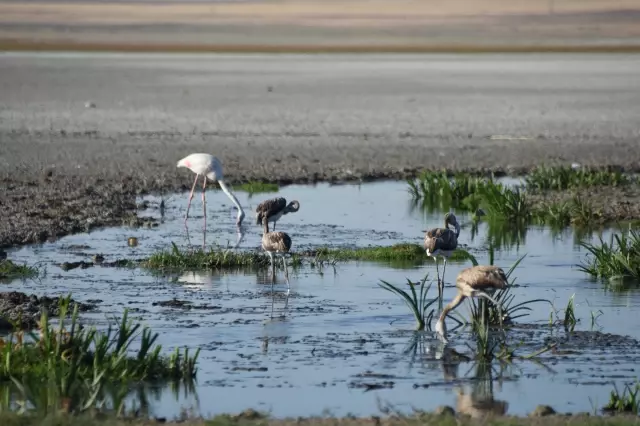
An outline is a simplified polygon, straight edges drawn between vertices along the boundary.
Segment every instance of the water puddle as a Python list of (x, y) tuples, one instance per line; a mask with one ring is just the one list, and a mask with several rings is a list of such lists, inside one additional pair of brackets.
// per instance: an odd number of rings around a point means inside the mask
[[(94, 254), (103, 254), (105, 263), (124, 258), (143, 258), (173, 242), (180, 247), (202, 244), (202, 203), (194, 196), (187, 234), (183, 219), (187, 193), (166, 197), (163, 217), (160, 213), (158, 197), (145, 197), (147, 208), (138, 215), (157, 220), (158, 226), (108, 229), (66, 237), (54, 243), (25, 247), (8, 253), (12, 260), (46, 264), (47, 275), (39, 280), (14, 281), (5, 289), (53, 296), (71, 292), (77, 301), (97, 300), (99, 311), (82, 314), (83, 319), (104, 327), (108, 316), (121, 314), (125, 307), (160, 334), (159, 341), (168, 352), (178, 346), (201, 347), (196, 395), (182, 393), (178, 398), (170, 388), (155, 393), (150, 410), (157, 416), (177, 417), (182, 406), (192, 406), (203, 415), (239, 411), (249, 408), (271, 411), (274, 416), (298, 416), (327, 413), (365, 415), (379, 413), (380, 403), (408, 412), (412, 407), (427, 410), (443, 404), (460, 407), (471, 400), (493, 401), (485, 406), (512, 414), (525, 414), (539, 404), (548, 404), (563, 412), (591, 411), (607, 403), (612, 382), (620, 385), (636, 380), (635, 363), (640, 351), (640, 331), (633, 320), (640, 314), (640, 293), (635, 287), (614, 292), (583, 274), (575, 267), (585, 256), (570, 229), (560, 234), (535, 226), (509, 237), (495, 254), (495, 264), (507, 268), (523, 254), (528, 254), (516, 272), (518, 286), (513, 289), (517, 302), (535, 298), (549, 299), (561, 310), (574, 293), (578, 323), (575, 334), (547, 326), (551, 310), (547, 304), (534, 305), (530, 316), (517, 321), (524, 324), (509, 331), (509, 341), (526, 355), (552, 342), (560, 342), (561, 352), (543, 354), (544, 364), (519, 360), (510, 365), (493, 364), (491, 368), (468, 361), (469, 331), (452, 332), (445, 362), (439, 359), (444, 350), (432, 333), (413, 333), (414, 320), (402, 300), (378, 287), (379, 279), (398, 284), (423, 277), (433, 266), (400, 267), (380, 263), (360, 262), (343, 263), (320, 270), (304, 267), (290, 271), (291, 293), (287, 299), (284, 279), (280, 274), (273, 294), (267, 271), (188, 272), (163, 275), (143, 270), (95, 266), (64, 271), (59, 263), (91, 260)], [(294, 251), (321, 246), (362, 246), (422, 241), (424, 228), (443, 225), (443, 212), (429, 212), (413, 207), (403, 182), (386, 182), (357, 185), (288, 186), (275, 193), (249, 197), (244, 193), (236, 193), (247, 214), (238, 250), (254, 250), (260, 247), (261, 228), (256, 225), (253, 210), (260, 201), (278, 195), (301, 202), (300, 212), (282, 217), (275, 228), (291, 234)], [(208, 216), (207, 245), (235, 246), (238, 242), (233, 206), (221, 191), (207, 192)], [(488, 263), (487, 228), (483, 223), (473, 229), (468, 214), (455, 212), (462, 227), (460, 241), (483, 263)], [(447, 265), (445, 303), (455, 295), (454, 276), (469, 263)], [(139, 244), (131, 248), (127, 241), (134, 236)], [(174, 300), (187, 300), (189, 304), (161, 303)], [(465, 303), (458, 309), (466, 316), (468, 309)], [(602, 311), (594, 325), (590, 319)]]

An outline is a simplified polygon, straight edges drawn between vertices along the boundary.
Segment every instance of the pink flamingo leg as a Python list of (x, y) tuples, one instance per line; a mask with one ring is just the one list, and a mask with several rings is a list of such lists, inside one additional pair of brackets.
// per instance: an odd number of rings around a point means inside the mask
[(206, 211), (206, 204), (205, 193), (207, 177), (203, 175), (203, 180), (202, 197), (203, 207), (204, 223), (203, 228), (206, 234), (206, 218), (207, 220)]
[(198, 177), (198, 174), (196, 174), (196, 175), (193, 186), (192, 187), (189, 198), (188, 203), (187, 209), (185, 217), (185, 223), (187, 222), (191, 201), (194, 195), (194, 192)]

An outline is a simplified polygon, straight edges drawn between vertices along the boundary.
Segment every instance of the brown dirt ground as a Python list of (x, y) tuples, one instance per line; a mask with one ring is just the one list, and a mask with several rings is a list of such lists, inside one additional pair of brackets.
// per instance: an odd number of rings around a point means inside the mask
[[(229, 183), (259, 180), (283, 184), (408, 178), (425, 168), (519, 174), (542, 163), (579, 163), (592, 166), (618, 166), (630, 171), (640, 171), (637, 89), (640, 77), (636, 55), (564, 56), (549, 55), (435, 56), (426, 61), (420, 56), (230, 56), (141, 56), (67, 57), (4, 55), (0, 59), (0, 247), (38, 242), (102, 226), (119, 225), (135, 212), (135, 195), (152, 191), (190, 190), (192, 173), (175, 167), (177, 160), (193, 152), (208, 152), (222, 158)], [(640, 197), (636, 188), (590, 193), (587, 202), (620, 206), (609, 210), (612, 219), (640, 218)], [(492, 139), (497, 134), (528, 136), (526, 140)], [(86, 101), (95, 102), (95, 108), (85, 108)]]

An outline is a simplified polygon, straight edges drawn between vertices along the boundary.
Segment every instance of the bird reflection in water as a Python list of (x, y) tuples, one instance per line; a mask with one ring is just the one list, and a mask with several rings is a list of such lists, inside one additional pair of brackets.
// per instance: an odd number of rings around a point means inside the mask
[[(241, 225), (236, 228), (236, 241), (234, 246), (230, 247), (229, 244), (230, 241), (227, 242), (227, 248), (232, 249), (237, 249), (240, 245), (244, 238), (246, 234), (246, 230), (244, 226), (245, 225)], [(187, 240), (188, 245), (192, 247), (192, 243), (190, 238), (189, 227), (185, 221), (185, 232)], [(204, 228), (202, 232), (202, 249), (206, 251), (206, 228)]]
[(267, 354), (270, 341), (271, 343), (285, 343), (289, 336), (289, 330), (290, 322), (287, 317), (289, 296), (291, 296), (289, 292), (284, 293), (284, 306), (281, 311), (280, 315), (276, 315), (275, 311), (276, 299), (282, 300), (283, 293), (278, 293), (271, 291), (271, 311), (270, 318), (264, 321), (263, 335), (262, 339), (262, 353)]
[[(464, 385), (455, 386), (456, 398), (456, 412), (468, 415), (474, 418), (481, 418), (489, 416), (501, 416), (507, 413), (508, 407), (508, 402), (495, 399), (493, 393), (494, 378), (493, 371), (494, 367), (492, 363), (484, 362), (475, 362), (475, 374), (471, 384), (467, 386), (466, 393)], [(497, 377), (502, 377), (500, 372)]]
[[(500, 384), (504, 373), (502, 364), (500, 364), (500, 371), (494, 376), (495, 363), (483, 362), (474, 362), (474, 357), (458, 352), (449, 345), (433, 339), (429, 333), (415, 332), (412, 337), (404, 352), (406, 354), (412, 353), (411, 367), (417, 357), (425, 367), (441, 367), (445, 384), (453, 382), (456, 395), (456, 412), (476, 418), (481, 418), (493, 415), (504, 415), (508, 409), (508, 402), (494, 399), (493, 393), (494, 380)], [(463, 364), (473, 363), (471, 368), (463, 376), (459, 378), (459, 367)], [(475, 365), (475, 372), (472, 378), (468, 374)], [(465, 381), (471, 384), (464, 385)]]

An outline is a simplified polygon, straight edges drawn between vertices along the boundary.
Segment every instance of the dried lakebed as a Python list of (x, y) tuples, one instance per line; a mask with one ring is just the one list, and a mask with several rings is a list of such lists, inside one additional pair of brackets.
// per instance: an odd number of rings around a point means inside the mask
[[(168, 352), (176, 347), (201, 348), (196, 394), (183, 393), (177, 400), (170, 388), (160, 391), (151, 405), (154, 415), (175, 417), (182, 407), (194, 406), (203, 415), (240, 411), (248, 407), (272, 412), (276, 416), (304, 416), (328, 411), (334, 415), (379, 413), (380, 404), (390, 404), (401, 411), (430, 410), (439, 405), (456, 405), (456, 400), (473, 392), (473, 398), (490, 400), (508, 414), (526, 414), (539, 404), (549, 404), (560, 412), (591, 411), (607, 403), (613, 382), (621, 386), (636, 381), (636, 360), (640, 353), (640, 334), (633, 319), (640, 313), (640, 294), (635, 286), (614, 291), (582, 274), (575, 266), (586, 256), (570, 229), (559, 235), (541, 227), (533, 227), (495, 252), (495, 264), (508, 267), (526, 252), (527, 256), (516, 271), (515, 303), (535, 298), (550, 299), (562, 319), (567, 301), (575, 293), (577, 325), (573, 333), (547, 325), (552, 307), (544, 303), (533, 305), (533, 311), (508, 331), (508, 343), (524, 356), (556, 342), (556, 350), (541, 354), (538, 361), (514, 361), (510, 366), (494, 362), (491, 369), (466, 359), (473, 344), (468, 330), (452, 331), (450, 347), (462, 356), (446, 350), (447, 363), (438, 360), (443, 349), (432, 332), (413, 333), (414, 319), (400, 299), (376, 286), (380, 279), (397, 284), (422, 278), (426, 271), (436, 274), (433, 264), (405, 265), (364, 262), (338, 263), (335, 267), (290, 269), (292, 291), (287, 301), (282, 271), (278, 275), (275, 295), (271, 295), (268, 271), (234, 270), (164, 274), (140, 268), (92, 267), (63, 270), (64, 262), (92, 262), (92, 255), (103, 254), (105, 264), (124, 258), (144, 258), (175, 243), (179, 248), (202, 245), (202, 204), (195, 198), (187, 235), (182, 218), (188, 194), (176, 194), (165, 199), (164, 217), (159, 214), (160, 199), (147, 196), (147, 210), (139, 215), (156, 219), (158, 226), (107, 229), (66, 237), (55, 242), (9, 250), (10, 260), (39, 263), (47, 273), (37, 279), (11, 282), (4, 290), (56, 297), (71, 292), (75, 300), (98, 305), (97, 309), (82, 313), (83, 320), (104, 327), (112, 315), (120, 316), (125, 307), (160, 334), (159, 341)], [(301, 201), (300, 212), (283, 217), (276, 227), (291, 234), (296, 252), (326, 245), (335, 247), (385, 245), (401, 242), (420, 242), (425, 228), (442, 224), (443, 212), (429, 213), (412, 208), (405, 184), (388, 182), (357, 185), (288, 186), (276, 194)], [(221, 191), (208, 194), (207, 245), (234, 246), (239, 241), (233, 225), (236, 213)], [(467, 213), (456, 213), (463, 227), (460, 241), (483, 263), (488, 263), (486, 224), (482, 223), (472, 234)], [(238, 250), (258, 249), (261, 232), (250, 213), (260, 201), (277, 193), (249, 196), (237, 194), (248, 215)], [(445, 303), (455, 295), (453, 284), (457, 272), (471, 263), (449, 263), (446, 273)], [(127, 238), (138, 238), (138, 246), (128, 247)], [(466, 303), (458, 309), (467, 315)]]

